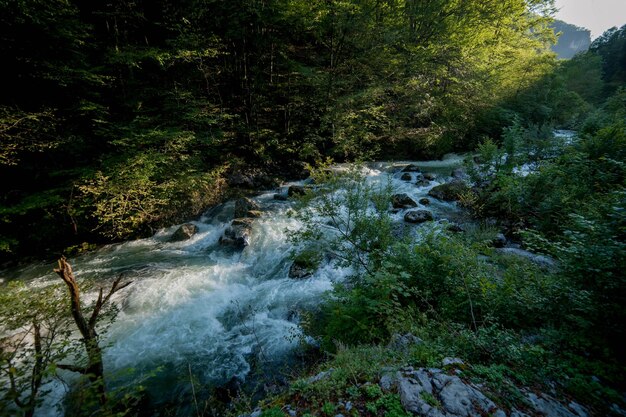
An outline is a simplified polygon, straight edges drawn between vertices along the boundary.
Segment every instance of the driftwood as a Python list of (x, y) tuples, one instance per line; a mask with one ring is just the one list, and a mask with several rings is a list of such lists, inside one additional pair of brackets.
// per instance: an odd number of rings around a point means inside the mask
[(59, 368), (81, 373), (88, 376), (91, 382), (95, 384), (97, 391), (99, 395), (99, 399), (102, 404), (106, 403), (106, 396), (104, 384), (104, 373), (102, 357), (102, 351), (99, 345), (98, 335), (96, 331), (96, 324), (103, 307), (109, 301), (113, 294), (133, 283), (129, 282), (120, 285), (123, 276), (119, 276), (114, 282), (105, 296), (102, 288), (100, 288), (99, 295), (93, 310), (89, 318), (86, 318), (81, 308), (80, 290), (73, 273), (71, 266), (63, 256), (58, 262), (59, 267), (53, 270), (63, 279), (68, 288), (70, 296), (72, 316), (82, 336), (82, 340), (87, 353), (87, 366), (81, 367), (70, 365), (58, 364)]

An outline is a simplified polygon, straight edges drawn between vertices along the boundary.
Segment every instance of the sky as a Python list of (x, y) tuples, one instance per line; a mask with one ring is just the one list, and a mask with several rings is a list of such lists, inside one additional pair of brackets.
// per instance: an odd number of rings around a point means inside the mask
[(626, 0), (556, 0), (556, 5), (560, 10), (556, 13), (556, 18), (575, 25), (584, 27), (591, 30), (592, 40), (599, 36), (606, 30), (614, 26), (620, 27), (626, 23)]

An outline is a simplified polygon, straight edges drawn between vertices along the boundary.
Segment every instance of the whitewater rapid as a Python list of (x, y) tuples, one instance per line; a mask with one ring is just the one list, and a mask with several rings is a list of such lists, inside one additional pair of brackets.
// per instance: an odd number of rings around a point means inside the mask
[[(161, 230), (152, 237), (104, 247), (96, 251), (70, 259), (77, 277), (105, 286), (121, 274), (133, 284), (117, 294), (114, 300), (120, 308), (118, 316), (102, 339), (107, 377), (112, 389), (123, 389), (146, 385), (152, 404), (170, 403), (189, 398), (191, 373), (198, 386), (216, 386), (236, 378), (243, 381), (254, 371), (280, 371), (302, 341), (298, 312), (315, 309), (323, 294), (350, 275), (351, 269), (338, 267), (331, 262), (323, 265), (309, 278), (296, 280), (288, 277), (292, 253), (299, 251), (289, 239), (287, 231), (303, 227), (288, 212), (293, 206), (292, 202), (275, 200), (273, 190), (254, 197), (264, 214), (253, 222), (250, 244), (242, 252), (220, 246), (219, 239), (233, 218), (234, 203), (230, 202), (212, 209), (193, 222), (199, 232), (188, 240), (174, 243), (168, 240), (178, 226)], [(370, 163), (363, 171), (370, 183), (379, 184), (391, 183), (394, 192), (406, 193), (418, 202), (433, 187), (446, 181), (453, 168), (462, 164), (462, 158), (452, 155), (441, 161), (413, 162), (425, 172), (435, 172), (439, 176), (427, 186), (419, 186), (413, 181), (402, 181), (400, 168), (407, 163)], [(35, 285), (58, 280), (50, 264), (34, 264), (15, 273), (11, 278), (23, 280)], [(52, 393), (39, 411), (39, 415), (58, 415), (60, 411), (55, 405), (62, 400), (65, 386), (51, 384)], [(435, 220), (444, 220), (458, 213), (457, 205), (432, 199), (427, 209), (435, 213)], [(401, 223), (403, 212), (392, 214)]]

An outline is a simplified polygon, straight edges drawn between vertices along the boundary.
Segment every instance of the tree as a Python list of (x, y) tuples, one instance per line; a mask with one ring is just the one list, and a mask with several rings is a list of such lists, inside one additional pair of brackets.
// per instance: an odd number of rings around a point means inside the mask
[(68, 288), (70, 299), (71, 313), (74, 321), (82, 337), (81, 340), (87, 354), (87, 366), (64, 365), (58, 364), (59, 368), (81, 373), (87, 376), (94, 385), (99, 396), (100, 403), (104, 405), (107, 401), (106, 397), (104, 381), (104, 370), (102, 356), (102, 350), (99, 344), (99, 337), (96, 330), (96, 326), (101, 315), (103, 307), (111, 300), (112, 295), (131, 284), (131, 282), (121, 283), (122, 277), (121, 275), (114, 281), (106, 295), (103, 296), (103, 288), (100, 288), (98, 297), (90, 316), (86, 317), (81, 307), (80, 290), (73, 273), (71, 266), (64, 257), (58, 261), (59, 267), (54, 270), (62, 279)]

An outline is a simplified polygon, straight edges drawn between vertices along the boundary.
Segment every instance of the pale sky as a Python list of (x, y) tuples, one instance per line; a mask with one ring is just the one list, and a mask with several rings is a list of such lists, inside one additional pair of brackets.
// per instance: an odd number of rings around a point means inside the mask
[(556, 13), (556, 18), (575, 25), (584, 27), (591, 30), (592, 40), (599, 36), (606, 30), (614, 26), (620, 27), (626, 23), (626, 0), (556, 0), (556, 5), (560, 10)]

